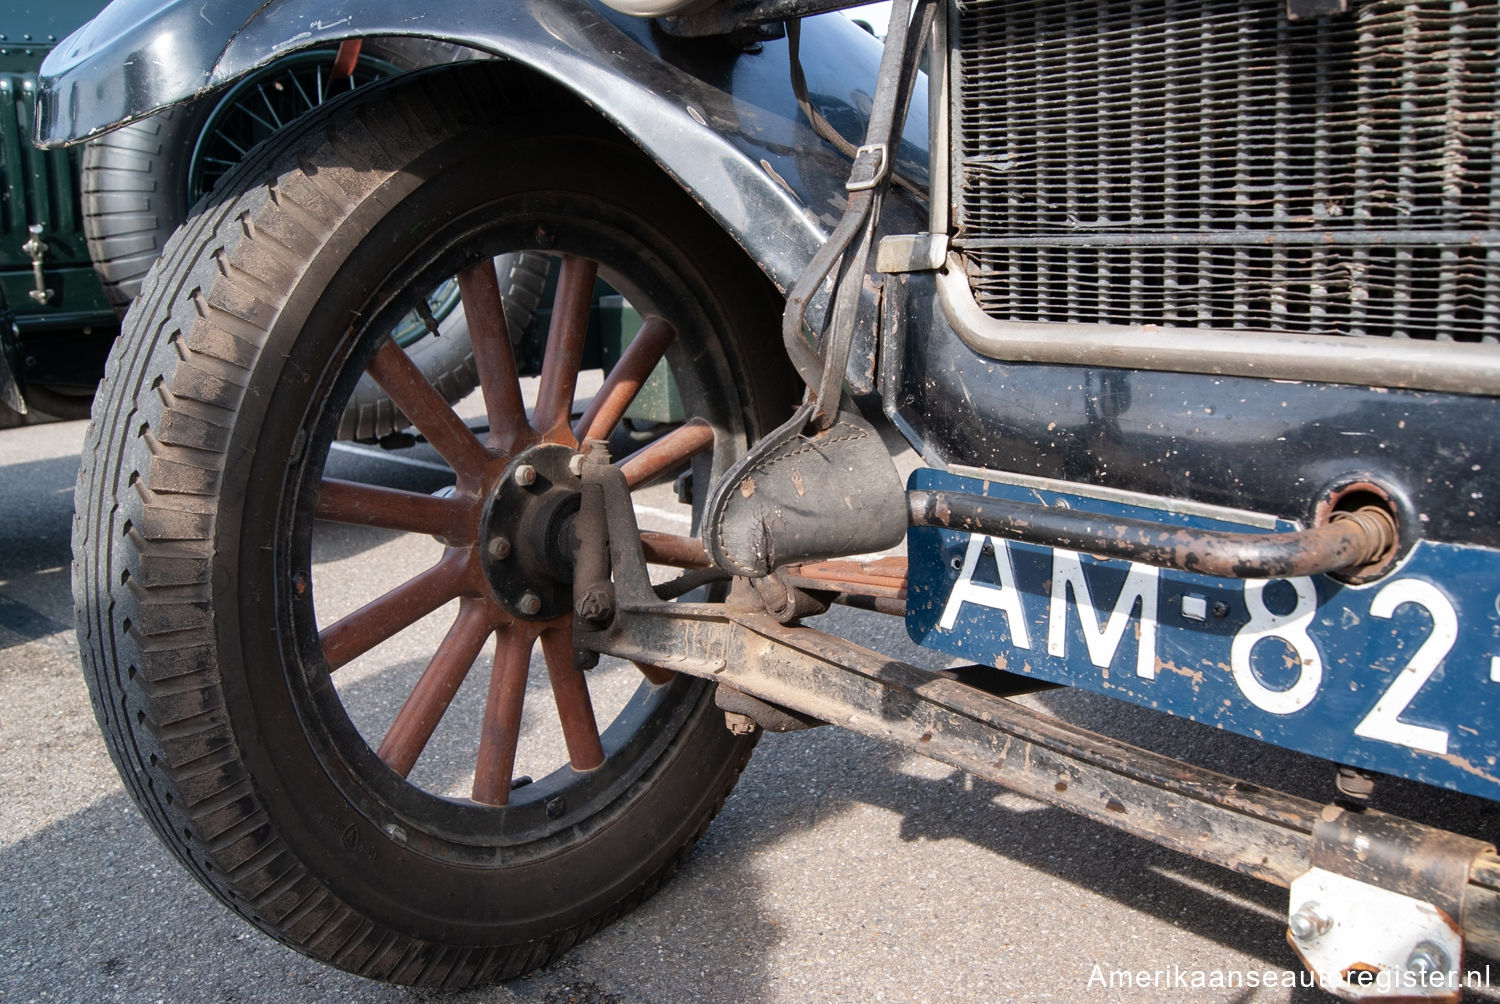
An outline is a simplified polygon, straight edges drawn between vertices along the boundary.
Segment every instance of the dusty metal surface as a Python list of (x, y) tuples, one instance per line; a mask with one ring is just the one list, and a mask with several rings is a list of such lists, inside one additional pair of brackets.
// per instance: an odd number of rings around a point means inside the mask
[(1463, 935), (1451, 917), (1428, 902), (1316, 867), (1294, 881), (1290, 889), (1289, 944), (1322, 987), (1344, 1000), (1433, 1001), (1455, 1004), (1463, 994)]

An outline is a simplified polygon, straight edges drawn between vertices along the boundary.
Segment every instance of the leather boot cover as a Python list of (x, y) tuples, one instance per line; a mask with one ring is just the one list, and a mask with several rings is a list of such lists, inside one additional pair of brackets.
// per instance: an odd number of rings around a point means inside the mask
[(812, 406), (804, 405), (793, 418), (761, 441), (715, 485), (708, 501), (704, 538), (708, 551), (720, 567), (740, 576), (761, 577), (784, 565), (882, 550), (900, 542), (908, 526), (903, 482), (877, 432), (845, 401), (834, 424), (821, 434), (804, 434)]

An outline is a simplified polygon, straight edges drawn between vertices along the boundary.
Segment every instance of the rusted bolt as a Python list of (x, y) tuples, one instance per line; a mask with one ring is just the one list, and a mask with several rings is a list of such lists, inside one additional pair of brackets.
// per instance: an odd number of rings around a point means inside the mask
[(1300, 941), (1309, 941), (1317, 939), (1331, 930), (1334, 921), (1323, 910), (1320, 904), (1309, 900), (1290, 916), (1288, 925), (1293, 937)]
[(587, 590), (578, 600), (575, 609), (576, 615), (583, 620), (588, 627), (598, 630), (608, 626), (614, 615), (614, 597), (612, 588), (602, 587)]
[(1409, 971), (1426, 976), (1448, 973), (1451, 967), (1451, 961), (1446, 951), (1439, 945), (1431, 941), (1423, 941), (1417, 945), (1409, 956), (1405, 968)]
[(541, 599), (536, 593), (528, 591), (521, 597), (517, 603), (517, 608), (523, 615), (532, 616), (538, 613), (541, 608)]
[(561, 796), (555, 796), (546, 802), (545, 811), (548, 818), (554, 820), (559, 818), (566, 812), (566, 804), (565, 799)]
[(521, 464), (515, 470), (513, 476), (516, 484), (522, 487), (528, 487), (534, 484), (536, 480), (536, 471), (534, 467), (528, 464)]
[(1336, 788), (1342, 796), (1359, 803), (1367, 802), (1373, 794), (1375, 783), (1371, 776), (1352, 767), (1340, 766), (1337, 771), (1335, 779)]
[(757, 723), (748, 716), (738, 713), (725, 711), (725, 725), (734, 735), (745, 736), (754, 734), (759, 727)]
[(488, 549), (489, 556), (494, 560), (504, 560), (510, 555), (512, 548), (510, 541), (504, 535), (496, 535), (489, 540)]

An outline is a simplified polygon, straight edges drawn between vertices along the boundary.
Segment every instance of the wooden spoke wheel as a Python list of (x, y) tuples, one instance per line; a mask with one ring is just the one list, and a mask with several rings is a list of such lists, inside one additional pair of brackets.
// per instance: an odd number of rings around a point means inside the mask
[[(670, 180), (581, 109), (499, 64), (478, 63), (376, 84), (327, 105), (226, 178), (220, 192), (175, 238), (145, 288), (113, 358), (80, 481), (75, 577), (85, 669), (109, 747), (131, 792), (161, 837), (214, 894), (269, 934), (309, 955), (375, 978), (427, 985), (470, 985), (538, 967), (649, 895), (684, 856), (732, 788), (752, 743), (725, 730), (708, 684), (648, 667), (614, 667), (608, 708), (572, 648), (572, 575), (581, 454), (618, 431), (644, 380), (661, 365), (670, 370), (687, 419), (617, 462), (634, 489), (693, 474), (677, 530), (648, 534), (648, 555), (665, 567), (703, 564), (690, 504), (753, 437), (783, 415), (787, 382), (773, 365), (779, 301), (762, 276)], [(469, 326), (483, 401), (455, 411), (390, 333), (435, 287), (457, 281)], [(517, 252), (547, 258), (556, 275), (542, 374), (531, 388), (518, 378), (493, 260)], [(380, 477), (379, 451), (335, 443), (345, 407), (366, 374), (397, 404), (428, 452), (410, 462), (438, 485)], [(592, 395), (578, 393), (598, 283), (606, 282), (647, 320)]]

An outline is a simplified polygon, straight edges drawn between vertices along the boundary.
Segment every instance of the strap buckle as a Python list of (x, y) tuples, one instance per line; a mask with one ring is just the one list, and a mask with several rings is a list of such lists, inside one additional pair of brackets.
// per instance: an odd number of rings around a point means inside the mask
[(888, 166), (888, 148), (885, 143), (863, 145), (857, 149), (849, 179), (846, 184), (846, 190), (852, 192), (865, 191), (876, 187), (885, 177)]

